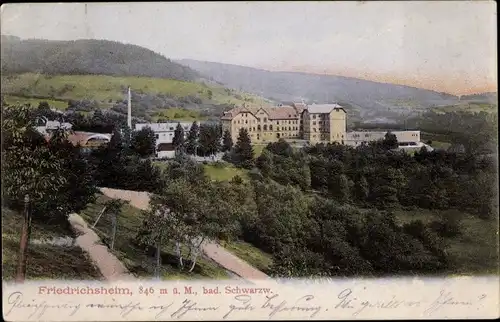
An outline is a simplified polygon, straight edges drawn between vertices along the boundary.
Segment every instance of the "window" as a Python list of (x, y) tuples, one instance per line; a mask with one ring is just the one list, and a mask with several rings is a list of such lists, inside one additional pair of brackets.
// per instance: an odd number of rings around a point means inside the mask
[(259, 125), (257, 125), (257, 130), (260, 131), (261, 131), (261, 126)]
[(316, 119), (316, 115), (314, 114), (312, 114), (312, 118), (315, 119)]
[(269, 125), (269, 130), (272, 131), (273, 131), (273, 125)]
[(158, 139), (159, 139), (159, 134), (155, 134), (155, 138)]
[(311, 123), (314, 125), (316, 125), (316, 122), (314, 121)]
[(279, 131), (280, 130), (279, 125), (276, 130)]
[(275, 122), (277, 123), (276, 124), (280, 125), (279, 124), (279, 120)]
[(245, 124), (248, 124), (248, 120), (245, 120)]
[(265, 125), (267, 124), (263, 125), (263, 130), (266, 131), (267, 131), (267, 125)]
[(265, 116), (264, 118), (264, 122), (267, 122), (267, 118)]

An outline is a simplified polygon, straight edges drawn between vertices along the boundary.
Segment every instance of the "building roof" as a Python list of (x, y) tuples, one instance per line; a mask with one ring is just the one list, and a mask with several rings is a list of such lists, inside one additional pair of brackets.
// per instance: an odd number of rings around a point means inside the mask
[(246, 107), (238, 107), (224, 113), (224, 115), (220, 118), (223, 120), (231, 120), (237, 115), (243, 112), (248, 112), (255, 116), (259, 110), (265, 111), (268, 115), (269, 119), (274, 120), (297, 119), (299, 116), (296, 110), (291, 106), (281, 106), (279, 107), (252, 107), (254, 108)]
[[(108, 134), (98, 133), (88, 132), (76, 131), (68, 134), (68, 140), (74, 145), (80, 144), (81, 145), (85, 145), (89, 139), (98, 139), (110, 141), (112, 134)], [(47, 141), (50, 140), (51, 135), (49, 134), (44, 135), (44, 136)]]
[(331, 113), (333, 110), (340, 109), (346, 112), (344, 108), (341, 106), (337, 104), (314, 104), (307, 106), (308, 113), (320, 114)]
[(142, 128), (149, 127), (155, 132), (170, 131), (171, 131), (175, 130), (178, 124), (179, 123), (185, 129), (189, 129), (192, 124), (192, 122), (185, 122), (180, 121), (180, 122), (176, 122), (154, 123), (139, 123), (135, 124), (135, 130), (141, 130)]

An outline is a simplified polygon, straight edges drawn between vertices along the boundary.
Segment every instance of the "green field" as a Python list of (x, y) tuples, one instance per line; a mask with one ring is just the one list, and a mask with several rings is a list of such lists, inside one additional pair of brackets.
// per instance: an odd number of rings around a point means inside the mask
[(177, 98), (185, 97), (189, 95), (198, 97), (204, 101), (220, 104), (225, 103), (229, 104), (233, 103), (238, 105), (248, 101), (259, 104), (265, 103), (264, 99), (254, 95), (229, 90), (219, 86), (210, 86), (200, 83), (144, 77), (119, 77), (100, 75), (62, 75), (52, 76), (27, 73), (13, 76), (2, 76), (2, 94), (17, 98), (22, 97), (26, 99), (35, 98), (39, 100), (49, 99), (55, 101), (81, 100), (85, 99), (94, 100), (104, 107), (109, 106), (113, 102), (126, 99), (126, 90), (129, 85), (133, 91), (152, 94), (162, 94)]
[(15, 96), (6, 95), (5, 97), (5, 101), (6, 103), (11, 105), (18, 104), (29, 104), (33, 107), (37, 107), (38, 105), (41, 101), (45, 101), (53, 108), (55, 108), (59, 110), (64, 110), (68, 107), (68, 102), (63, 100), (44, 99), (36, 98), (31, 98)]
[[(28, 257), (26, 279), (62, 279), (91, 280), (102, 279), (101, 275), (84, 252), (78, 246), (68, 247), (49, 245), (30, 244), (28, 247)], [(22, 214), (2, 207), (2, 263), (3, 279), (8, 280), (13, 279), (16, 271), (21, 230), (23, 219)], [(58, 226), (43, 224), (33, 221), (32, 225), (31, 240), (40, 239), (51, 239), (55, 237), (74, 236), (70, 229)]]
[(256, 158), (260, 156), (267, 145), (268, 144), (255, 144), (253, 145), (254, 157)]
[(248, 179), (248, 171), (244, 169), (237, 168), (233, 166), (228, 164), (223, 167), (218, 166), (213, 164), (205, 164), (204, 166), (205, 172), (208, 177), (213, 180), (222, 181), (229, 181), (236, 175), (240, 176), (244, 180)]
[(183, 109), (179, 108), (170, 108), (165, 110), (158, 112), (152, 117), (153, 121), (156, 121), (161, 118), (166, 119), (172, 120), (187, 121), (201, 121), (207, 118), (201, 116), (199, 111)]
[[(134, 239), (137, 233), (142, 226), (144, 216), (142, 211), (130, 205), (126, 204), (122, 208), (122, 213), (118, 220), (117, 233), (116, 237), (114, 254), (127, 268), (130, 272), (139, 277), (152, 277), (154, 274), (155, 262), (154, 253), (149, 253), (134, 244)], [(209, 259), (200, 256), (192, 273), (185, 271), (179, 271), (176, 265), (177, 263), (175, 258), (173, 245), (164, 245), (162, 248), (162, 261), (161, 274), (164, 279), (197, 279), (201, 278), (218, 279), (227, 279), (229, 277), (225, 270), (216, 263)], [(109, 198), (99, 194), (97, 201), (82, 212), (81, 216), (91, 225), (95, 222), (105, 203)], [(102, 216), (95, 228), (96, 233), (100, 236), (105, 245), (109, 245), (111, 229), (111, 218), (108, 216)], [(188, 254), (185, 248), (183, 253)]]
[(442, 106), (434, 107), (433, 110), (438, 113), (455, 112), (461, 111), (473, 113), (485, 112), (488, 113), (498, 113), (498, 107), (496, 104), (482, 103), (476, 103), (470, 102), (472, 103), (465, 103), (453, 105)]

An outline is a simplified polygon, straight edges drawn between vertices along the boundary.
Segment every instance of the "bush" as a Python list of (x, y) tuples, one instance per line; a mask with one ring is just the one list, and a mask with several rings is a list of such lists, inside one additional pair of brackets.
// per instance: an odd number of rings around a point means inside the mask
[(463, 225), (462, 224), (462, 214), (455, 210), (449, 210), (444, 212), (440, 213), (437, 220), (433, 221), (430, 225), (434, 231), (438, 233), (441, 237), (453, 237), (457, 236), (461, 234)]

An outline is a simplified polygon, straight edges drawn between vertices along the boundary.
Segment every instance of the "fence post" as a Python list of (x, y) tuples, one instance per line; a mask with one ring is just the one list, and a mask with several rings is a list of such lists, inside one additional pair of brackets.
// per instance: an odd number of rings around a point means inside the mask
[(28, 249), (29, 240), (31, 229), (31, 218), (30, 199), (27, 193), (24, 198), (24, 219), (21, 234), (20, 244), (20, 248), (18, 256), (18, 264), (16, 278), (16, 282), (20, 283), (24, 282), (26, 274), (27, 253)]

